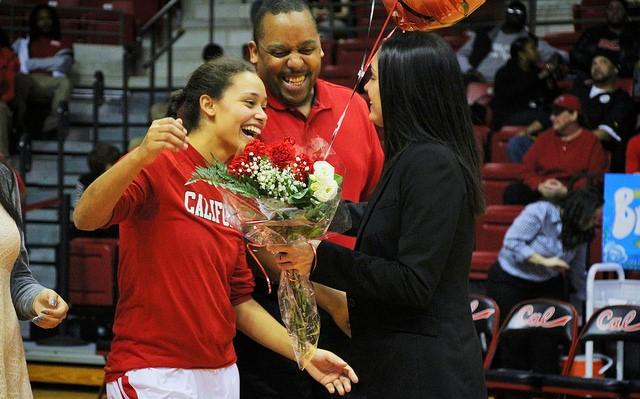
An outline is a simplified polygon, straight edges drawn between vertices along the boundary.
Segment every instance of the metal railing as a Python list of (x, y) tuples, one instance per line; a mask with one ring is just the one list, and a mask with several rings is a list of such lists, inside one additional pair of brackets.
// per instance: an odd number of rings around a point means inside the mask
[[(150, 106), (155, 103), (156, 85), (156, 63), (162, 55), (166, 54), (167, 70), (167, 81), (166, 86), (170, 91), (173, 87), (173, 45), (185, 32), (181, 25), (182, 4), (180, 0), (171, 0), (148, 21), (140, 30), (136, 41), (141, 45), (145, 36), (149, 36), (150, 46), (150, 52), (149, 59), (142, 64), (143, 68), (149, 69), (149, 102)], [(158, 48), (157, 43), (159, 38), (163, 33), (165, 37), (162, 46)], [(177, 18), (178, 25), (174, 30), (174, 23)]]

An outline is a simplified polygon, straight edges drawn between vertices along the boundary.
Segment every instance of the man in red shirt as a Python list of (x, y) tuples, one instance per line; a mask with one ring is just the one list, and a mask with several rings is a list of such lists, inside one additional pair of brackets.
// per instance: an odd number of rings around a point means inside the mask
[(19, 62), (17, 57), (10, 47), (9, 40), (5, 32), (0, 29), (0, 159), (4, 154), (5, 158), (9, 156), (9, 141), (12, 123), (11, 120), (12, 112), (8, 105), (13, 99), (15, 95), (15, 79), (19, 69)]
[(523, 177), (524, 184), (517, 183), (506, 188), (504, 195), (504, 204), (527, 204), (541, 198), (556, 199), (565, 197), (572, 186), (588, 184), (589, 179), (593, 182), (600, 182), (604, 173), (608, 167), (608, 158), (596, 135), (592, 132), (583, 128), (579, 122), (580, 118), (581, 104), (578, 97), (569, 94), (560, 96), (554, 100), (552, 111), (552, 129), (546, 131), (541, 134), (524, 156), (523, 161), (524, 168)]
[(39, 103), (50, 102), (51, 110), (43, 122), (42, 131), (47, 132), (54, 131), (57, 127), (57, 117), (56, 110), (61, 102), (68, 102), (71, 94), (72, 84), (68, 77), (73, 63), (73, 55), (72, 44), (69, 40), (61, 38), (60, 29), (60, 22), (55, 9), (47, 5), (39, 5), (32, 10), (29, 20), (30, 31), (28, 36), (15, 41), (13, 47), (20, 60), (20, 73), (17, 77), (17, 86), (16, 99), (18, 110), (19, 123), (24, 123), (28, 102), (35, 102)]
[[(358, 95), (351, 97), (351, 89), (318, 79), (323, 55), (316, 23), (305, 0), (273, 0), (262, 4), (254, 19), (254, 39), (249, 44), (250, 59), (267, 88), (268, 100), (267, 113), (269, 120), (260, 137), (267, 143), (282, 140), (285, 136), (293, 137), (298, 145), (307, 146), (318, 136), (328, 143), (347, 103), (349, 106), (332, 148), (340, 159), (328, 157), (336, 167), (336, 171), (344, 176), (342, 199), (358, 202), (366, 201), (375, 187), (382, 171), (384, 156), (375, 127), (369, 120), (367, 103)], [(236, 341), (241, 379), (241, 398), (292, 398), (300, 399), (317, 398), (321, 393), (313, 393), (313, 382), (295, 369), (295, 365), (287, 364), (239, 334)], [(336, 327), (329, 315), (321, 310), (321, 328), (320, 345), (344, 356), (349, 339)], [(319, 306), (327, 308), (333, 305), (344, 310), (340, 324), (343, 331), (348, 318), (344, 293), (315, 286)], [(280, 313), (276, 295), (266, 295), (261, 274), (255, 275), (258, 286), (253, 297), (279, 321)], [(346, 246), (353, 247), (355, 240), (340, 235), (331, 240)], [(344, 308), (339, 304), (344, 300)]]

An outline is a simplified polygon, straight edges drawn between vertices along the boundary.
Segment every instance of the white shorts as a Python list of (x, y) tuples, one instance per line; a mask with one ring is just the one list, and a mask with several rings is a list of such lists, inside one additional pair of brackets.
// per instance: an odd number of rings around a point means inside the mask
[(239, 399), (239, 374), (236, 364), (220, 369), (187, 369), (165, 368), (148, 368), (129, 371), (123, 376), (114, 381), (107, 384), (107, 399), (114, 399), (229, 399)]

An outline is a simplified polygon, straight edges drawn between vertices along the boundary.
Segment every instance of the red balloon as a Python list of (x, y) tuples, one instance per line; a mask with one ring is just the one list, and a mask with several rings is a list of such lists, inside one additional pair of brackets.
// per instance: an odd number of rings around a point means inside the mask
[(428, 31), (450, 26), (466, 17), (478, 8), (485, 0), (383, 0), (387, 11), (390, 12), (395, 19), (398, 26), (405, 31)]

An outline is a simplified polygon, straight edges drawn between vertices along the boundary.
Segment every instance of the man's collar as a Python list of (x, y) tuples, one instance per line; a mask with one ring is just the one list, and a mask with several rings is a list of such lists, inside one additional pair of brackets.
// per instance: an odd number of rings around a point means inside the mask
[[(314, 91), (312, 99), (311, 112), (315, 109), (319, 110), (328, 109), (332, 109), (331, 104), (327, 100), (328, 91), (324, 82), (317, 78), (314, 88)], [(294, 113), (299, 113), (297, 107), (288, 106), (283, 103), (267, 89), (268, 106), (279, 111), (288, 111)]]

